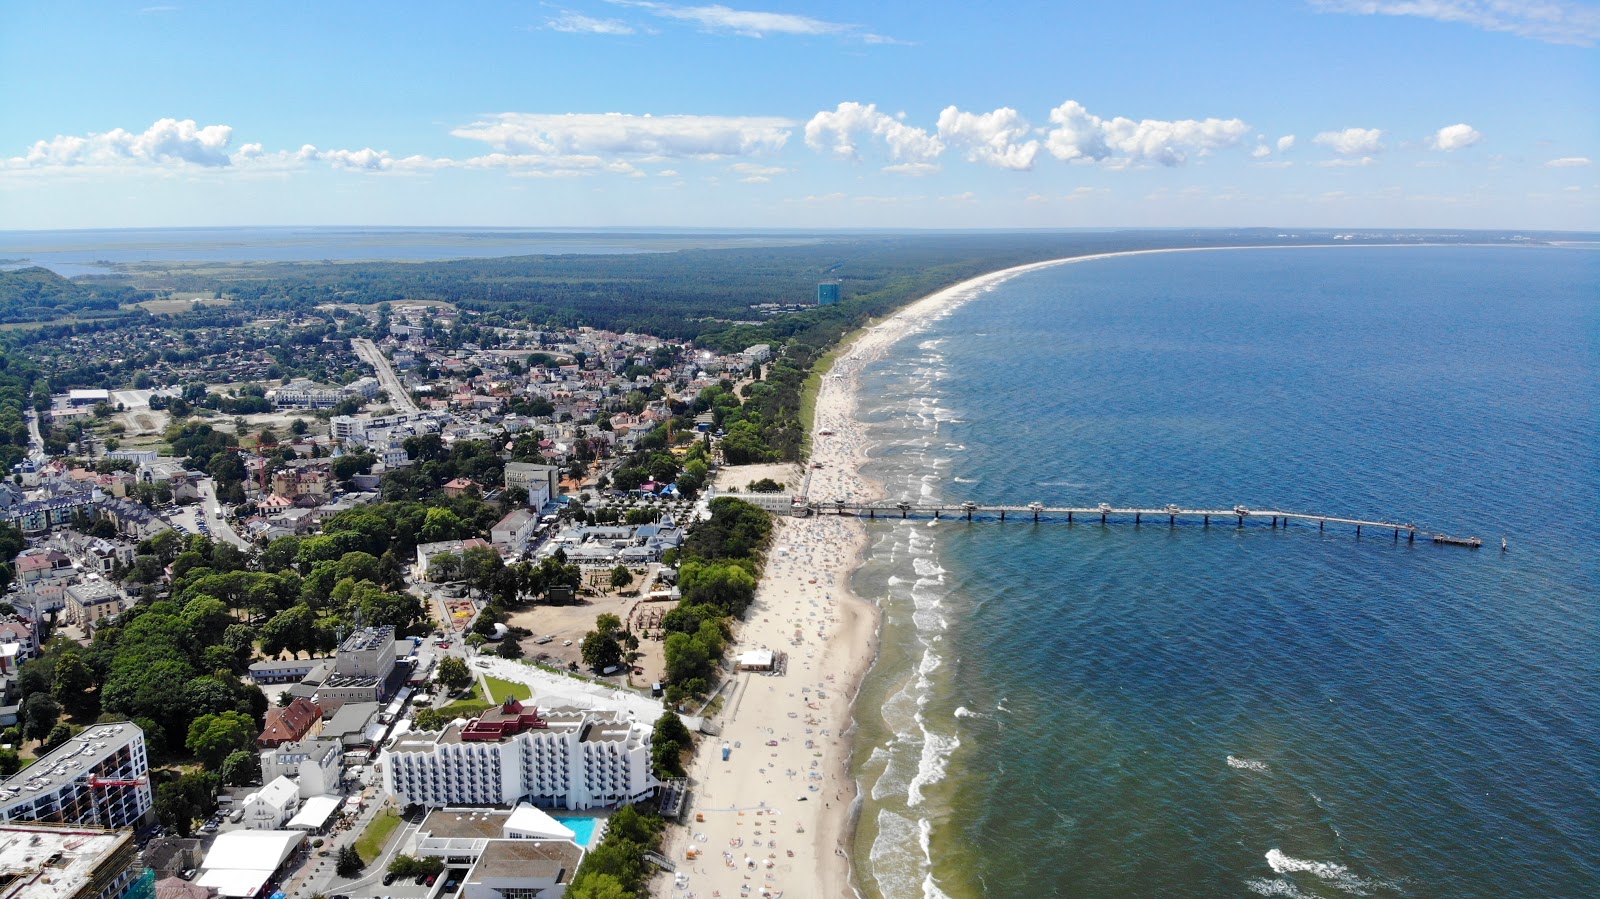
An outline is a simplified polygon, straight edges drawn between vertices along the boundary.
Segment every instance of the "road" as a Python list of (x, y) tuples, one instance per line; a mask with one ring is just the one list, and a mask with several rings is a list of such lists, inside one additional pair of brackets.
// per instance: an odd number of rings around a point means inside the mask
[(40, 430), (39, 413), (32, 411), (25, 412), (30, 435), (30, 454), (34, 459), (42, 461), (45, 457), (43, 437)]
[(241, 549), (250, 550), (250, 543), (235, 532), (231, 525), (222, 515), (222, 508), (215, 494), (215, 483), (210, 477), (199, 481), (198, 486), (201, 496), (200, 511), (195, 514), (204, 516), (213, 537), (223, 539)]
[(412, 415), (419, 411), (387, 359), (370, 339), (356, 338), (351, 340), (352, 349), (360, 358), (374, 369), (382, 387), (388, 394), (390, 404), (398, 411)]

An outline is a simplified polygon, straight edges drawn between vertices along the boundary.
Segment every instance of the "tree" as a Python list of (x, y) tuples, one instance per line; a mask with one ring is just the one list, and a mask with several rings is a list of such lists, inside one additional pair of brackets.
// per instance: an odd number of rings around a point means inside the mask
[(237, 750), (248, 749), (252, 746), (255, 732), (253, 722), (247, 715), (232, 710), (224, 712), (199, 716), (191, 723), (185, 745), (192, 752), (210, 769), (218, 769), (229, 754)]
[(9, 777), (21, 769), (21, 758), (15, 749), (0, 749), (0, 777)]
[(44, 741), (58, 722), (61, 712), (61, 705), (47, 692), (32, 693), (25, 699), (22, 709), (24, 724), (24, 735), (29, 738)]
[(60, 722), (54, 726), (41, 744), (41, 751), (47, 752), (56, 748), (63, 744), (72, 737), (74, 732), (72, 727), (64, 722)]
[(614, 589), (619, 590), (628, 587), (633, 581), (633, 575), (625, 565), (620, 564), (613, 568), (610, 574), (610, 586)]
[(501, 658), (509, 660), (521, 659), (524, 655), (524, 651), (519, 641), (513, 637), (508, 637), (496, 646), (495, 654)]
[(567, 895), (572, 899), (635, 899), (635, 893), (627, 889), (618, 878), (608, 873), (596, 873), (584, 876), (574, 884)]
[(339, 848), (336, 857), (336, 872), (340, 877), (349, 878), (356, 876), (364, 869), (365, 863), (353, 846), (346, 845)]
[(94, 685), (94, 673), (84, 662), (80, 653), (76, 651), (67, 651), (56, 659), (53, 673), (52, 694), (61, 705), (73, 709), (76, 713), (92, 707), (94, 699), (89, 692)]
[(439, 662), (437, 677), (440, 684), (453, 691), (464, 689), (473, 682), (473, 677), (463, 660), (454, 656), (447, 656)]
[(668, 711), (658, 719), (653, 729), (651, 749), (653, 767), (658, 778), (679, 777), (684, 775), (682, 752), (692, 745), (692, 734), (675, 713)]
[(615, 615), (607, 613), (597, 617), (596, 629), (587, 633), (582, 641), (581, 650), (584, 663), (594, 670), (601, 671), (613, 666), (621, 665), (622, 659), (622, 648), (617, 635), (620, 630), (620, 620)]
[(196, 809), (182, 783), (178, 781), (159, 784), (154, 799), (154, 808), (161, 823), (185, 839), (192, 834)]
[(262, 772), (259, 755), (252, 750), (240, 749), (230, 753), (224, 761), (221, 770), (221, 778), (224, 783), (231, 786), (243, 786), (256, 784), (261, 780)]

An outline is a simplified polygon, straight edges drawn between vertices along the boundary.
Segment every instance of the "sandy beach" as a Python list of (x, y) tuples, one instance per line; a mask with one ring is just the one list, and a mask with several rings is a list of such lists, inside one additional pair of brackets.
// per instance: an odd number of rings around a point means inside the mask
[[(686, 827), (670, 830), (666, 849), (681, 876), (657, 879), (656, 895), (675, 899), (733, 899), (740, 896), (853, 897), (851, 841), (857, 786), (850, 773), (853, 700), (876, 654), (878, 606), (852, 594), (849, 581), (867, 546), (866, 525), (855, 518), (822, 515), (809, 518), (780, 517), (757, 599), (736, 634), (732, 655), (763, 647), (787, 656), (779, 673), (738, 673), (721, 711), (710, 719), (721, 728), (721, 737), (705, 737), (688, 769), (694, 789)], [(1183, 251), (1160, 249), (1049, 260), (990, 273), (935, 292), (864, 330), (841, 352), (823, 381), (817, 400), (807, 494), (814, 501), (883, 498), (883, 487), (861, 475), (868, 447), (855, 415), (859, 373), (897, 342), (958, 305), (1019, 274), (1052, 266), (1124, 255)], [(798, 466), (744, 466), (719, 471), (718, 489), (734, 491), (763, 476), (794, 484), (806, 474)]]

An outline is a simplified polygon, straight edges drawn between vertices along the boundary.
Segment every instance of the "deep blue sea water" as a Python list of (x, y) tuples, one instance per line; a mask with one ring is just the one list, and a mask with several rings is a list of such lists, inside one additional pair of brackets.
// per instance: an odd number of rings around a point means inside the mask
[(854, 855), (868, 894), (907, 896), (1600, 896), (1600, 252), (1570, 249), (1441, 247), (1221, 251), (1108, 258), (1018, 276), (953, 311), (866, 371), (862, 413), (876, 446), (869, 469), (896, 498), (1056, 504), (1251, 506), (1400, 521), (1486, 540), (1479, 551), (1313, 526), (1019, 523), (870, 523), (874, 548), (856, 586), (885, 607), (882, 653), (858, 704), (857, 772), (865, 793)]

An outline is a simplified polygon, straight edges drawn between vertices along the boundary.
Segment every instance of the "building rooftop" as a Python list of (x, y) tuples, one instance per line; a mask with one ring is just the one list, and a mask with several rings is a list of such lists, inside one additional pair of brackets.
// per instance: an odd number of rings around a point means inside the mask
[(582, 850), (570, 841), (514, 840), (495, 840), (486, 845), (477, 864), (467, 878), (468, 883), (482, 883), (509, 878), (549, 879), (557, 883), (569, 882), (582, 857)]
[(0, 824), (0, 899), (71, 899), (92, 882), (104, 862), (115, 863), (119, 856), (124, 864), (132, 861), (132, 832), (40, 825)]
[(442, 808), (431, 811), (418, 828), (418, 834), (425, 834), (431, 839), (478, 839), (497, 840), (503, 838), (503, 828), (511, 813), (507, 810), (463, 808)]
[(116, 752), (134, 736), (142, 737), (142, 731), (131, 722), (116, 722), (92, 726), (0, 784), (0, 803), (7, 803), (19, 797), (56, 789), (72, 781)]
[(394, 628), (389, 626), (363, 628), (352, 633), (344, 639), (339, 648), (339, 652), (353, 652), (374, 650), (380, 648), (385, 642), (394, 640)]

